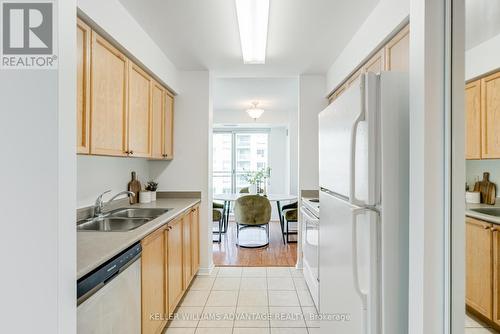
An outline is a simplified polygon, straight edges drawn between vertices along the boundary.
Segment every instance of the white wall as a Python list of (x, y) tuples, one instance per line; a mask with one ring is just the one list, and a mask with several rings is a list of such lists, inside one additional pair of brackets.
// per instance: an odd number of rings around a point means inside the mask
[(287, 192), (288, 183), (287, 174), (288, 165), (289, 165), (287, 148), (288, 134), (288, 129), (285, 127), (273, 127), (269, 134), (269, 166), (272, 170), (269, 184), (269, 193), (282, 194)]
[(176, 93), (179, 89), (178, 76), (178, 71), (170, 60), (166, 56), (157, 45), (130, 14), (118, 0), (77, 0), (77, 4), (81, 14), (93, 21), (110, 37), (130, 53), (136, 59), (157, 76), (159, 80), (165, 84)]
[(57, 18), (59, 63), (59, 70), (0, 70), (0, 147), (2, 154), (0, 173), (4, 176), (2, 183), (5, 191), (0, 192), (0, 206), (2, 210), (2, 232), (0, 238), (0, 258), (2, 265), (0, 284), (2, 318), (0, 325), (0, 333), (48, 333), (71, 334), (76, 332), (76, 249), (75, 204), (76, 180), (75, 170), (76, 106), (74, 102), (76, 98), (76, 42), (75, 1), (67, 0), (58, 2)]
[(201, 267), (202, 271), (210, 270), (213, 265), (212, 254), (211, 227), (208, 223), (211, 219), (211, 194), (209, 190), (211, 180), (209, 174), (211, 167), (209, 163), (209, 148), (211, 137), (211, 116), (210, 77), (207, 71), (184, 71), (179, 74), (179, 86), (182, 93), (177, 96), (175, 102), (174, 131), (174, 158), (170, 163), (150, 161), (150, 177), (159, 181), (159, 190), (168, 191), (202, 191), (202, 202), (200, 210), (200, 231)]
[(319, 189), (319, 168), (318, 164), (319, 160), (318, 147), (318, 113), (327, 106), (327, 101), (324, 97), (324, 89), (326, 82), (325, 76), (319, 75), (302, 75), (299, 79), (299, 127), (298, 131), (299, 147), (299, 190), (315, 190)]
[(408, 21), (410, 0), (381, 0), (358, 30), (328, 71), (326, 89), (325, 95), (329, 95), (336, 87), (354, 71), (356, 67), (368, 59), (372, 52), (385, 43), (391, 34), (399, 29)]
[(500, 69), (500, 35), (498, 35), (480, 44), (473, 48), (466, 51), (465, 56), (465, 79), (469, 80), (495, 70)]
[[(119, 192), (127, 189), (128, 183), (131, 179), (131, 172), (135, 171), (139, 180), (143, 185), (150, 180), (149, 161), (141, 158), (127, 158), (79, 155), (77, 158), (77, 208), (93, 205), (98, 195), (107, 190), (113, 191), (104, 197), (105, 201), (115, 194)], [(158, 162), (165, 165), (167, 162)]]
[(256, 120), (251, 119), (247, 113), (243, 110), (214, 110), (214, 124), (218, 125), (221, 124), (233, 124), (237, 125), (239, 124), (248, 125), (253, 127), (263, 125), (261, 126), (272, 125), (272, 126), (279, 125), (287, 125), (289, 122), (289, 111), (268, 111), (264, 112), (260, 118)]

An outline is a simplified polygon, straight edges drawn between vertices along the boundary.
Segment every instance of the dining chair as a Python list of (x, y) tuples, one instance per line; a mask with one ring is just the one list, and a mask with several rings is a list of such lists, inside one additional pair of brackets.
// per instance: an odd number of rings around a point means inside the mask
[(215, 231), (213, 231), (214, 234), (218, 234), (218, 243), (221, 243), (224, 221), (224, 213), (223, 215), (224, 209), (224, 205), (219, 203), (213, 202), (213, 208), (212, 221), (214, 222), (218, 222), (218, 229)]
[[(298, 201), (293, 203), (282, 206), (282, 213), (283, 217), (281, 226), (283, 237), (284, 244), (286, 239), (286, 243), (296, 243), (296, 240), (290, 240), (289, 235), (297, 235), (298, 209)], [(290, 223), (295, 223), (295, 228), (290, 229)]]
[[(237, 245), (241, 247), (252, 248), (263, 247), (269, 245), (269, 224), (271, 217), (271, 205), (269, 201), (266, 197), (257, 195), (245, 195), (236, 200), (234, 209), (237, 232)], [(259, 233), (254, 233), (259, 231), (264, 230), (266, 236), (264, 240), (256, 240), (251, 238), (261, 234)], [(246, 233), (250, 235), (249, 239), (242, 242), (240, 237), (240, 233)]]

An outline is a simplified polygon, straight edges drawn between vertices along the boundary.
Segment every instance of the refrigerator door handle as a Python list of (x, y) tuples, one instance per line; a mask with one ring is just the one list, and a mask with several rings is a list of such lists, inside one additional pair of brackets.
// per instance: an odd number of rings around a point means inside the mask
[(363, 308), (365, 311), (367, 308), (368, 292), (362, 290), (359, 278), (358, 267), (358, 261), (357, 238), (357, 217), (369, 211), (368, 209), (357, 209), (353, 210), (352, 219), (352, 264), (354, 286), (356, 291), (362, 300)]
[[(350, 146), (351, 151), (350, 154), (350, 189), (349, 200), (351, 204), (358, 206), (365, 206), (365, 202), (356, 198), (356, 152), (357, 130), (358, 126), (360, 122), (365, 120), (365, 102), (362, 98), (362, 104), (360, 113), (357, 117), (352, 125), (351, 131)], [(362, 84), (360, 89), (364, 90), (364, 86)], [(362, 96), (364, 96), (364, 91), (362, 92)]]

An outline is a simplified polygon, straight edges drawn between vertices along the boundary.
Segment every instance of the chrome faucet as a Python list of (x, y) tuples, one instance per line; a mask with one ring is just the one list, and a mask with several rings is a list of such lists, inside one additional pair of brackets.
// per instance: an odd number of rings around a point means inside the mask
[[(107, 194), (107, 193), (111, 192), (111, 190), (107, 190), (99, 195), (96, 200), (94, 206), (94, 217), (98, 217), (102, 215), (102, 211), (104, 206), (104, 203), (102, 199), (103, 195)], [(126, 194), (129, 196), (135, 196), (135, 193), (134, 193), (130, 191), (122, 191), (113, 196), (107, 203), (111, 202), (118, 197), (122, 195)]]

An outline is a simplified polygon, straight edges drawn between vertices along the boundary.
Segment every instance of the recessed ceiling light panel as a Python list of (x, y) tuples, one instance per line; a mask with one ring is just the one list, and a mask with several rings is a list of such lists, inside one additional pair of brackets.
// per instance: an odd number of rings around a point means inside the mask
[(267, 39), (269, 15), (269, 0), (235, 0), (239, 29), (241, 46), (242, 50), (243, 58), (245, 64), (264, 64), (265, 62)]

